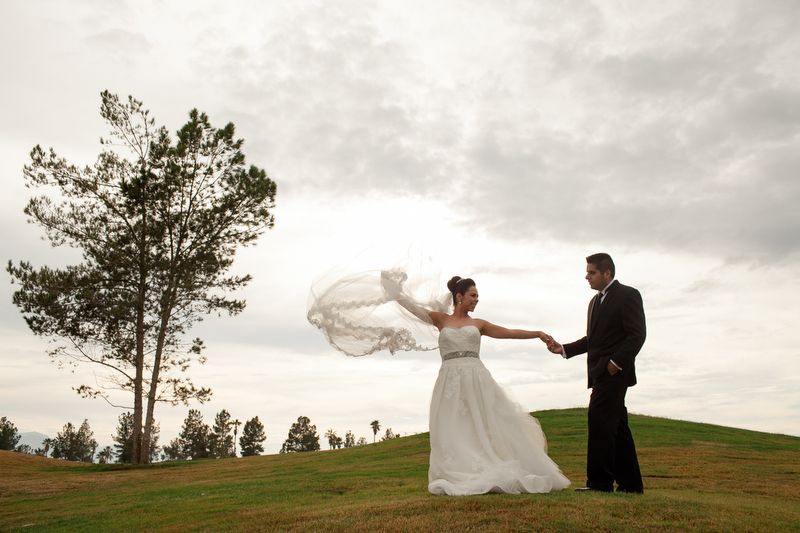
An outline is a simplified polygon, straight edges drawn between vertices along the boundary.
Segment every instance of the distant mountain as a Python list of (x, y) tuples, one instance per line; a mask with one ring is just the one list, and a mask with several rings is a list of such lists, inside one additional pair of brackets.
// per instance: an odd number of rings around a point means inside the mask
[(20, 441), (17, 445), (26, 444), (30, 447), (32, 451), (43, 447), (42, 443), (45, 439), (50, 438), (46, 435), (38, 432), (28, 432), (20, 434)]

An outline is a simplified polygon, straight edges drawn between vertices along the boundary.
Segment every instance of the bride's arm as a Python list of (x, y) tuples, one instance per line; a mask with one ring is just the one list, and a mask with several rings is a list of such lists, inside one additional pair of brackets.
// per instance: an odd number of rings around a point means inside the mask
[(401, 271), (391, 271), (383, 270), (381, 273), (381, 282), (385, 295), (388, 300), (396, 302), (415, 317), (424, 322), (435, 325), (439, 327), (439, 320), (437, 315), (441, 315), (442, 313), (429, 310), (422, 306), (415, 300), (403, 292), (402, 287), (408, 275)]
[[(381, 281), (384, 291), (385, 296), (388, 301), (394, 301), (416, 318), (426, 323), (434, 325), (437, 329), (442, 330), (443, 318), (447, 316), (447, 305), (443, 302), (441, 298), (431, 300), (424, 303), (418, 301), (412, 296), (403, 292), (403, 283), (407, 280), (407, 275), (402, 271), (389, 271), (385, 270), (381, 272)], [(447, 298), (448, 302), (451, 296), (448, 292)]]
[(430, 323), (437, 324), (437, 321), (434, 315), (439, 315), (440, 313), (429, 311), (418, 305), (416, 303), (405, 297), (402, 294), (394, 300), (401, 306), (413, 315), (423, 321)]
[(483, 320), (479, 320), (477, 321), (482, 324), (478, 327), (482, 334), (492, 338), (503, 339), (533, 339), (538, 338), (545, 342), (546, 342), (549, 336), (541, 331), (516, 329), (510, 329), (499, 326)]

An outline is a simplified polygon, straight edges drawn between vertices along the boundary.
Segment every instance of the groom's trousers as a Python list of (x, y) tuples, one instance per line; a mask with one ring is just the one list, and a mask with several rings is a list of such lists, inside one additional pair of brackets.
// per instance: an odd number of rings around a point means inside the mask
[(613, 491), (615, 480), (619, 491), (643, 493), (643, 484), (632, 434), (629, 428), (625, 398), (627, 387), (620, 372), (612, 376), (607, 373), (594, 381), (588, 411), (587, 487), (604, 491)]

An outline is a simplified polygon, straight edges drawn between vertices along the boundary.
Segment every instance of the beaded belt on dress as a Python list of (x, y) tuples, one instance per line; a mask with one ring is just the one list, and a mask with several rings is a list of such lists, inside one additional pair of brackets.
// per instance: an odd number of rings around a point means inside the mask
[(478, 358), (479, 356), (478, 352), (472, 351), (458, 351), (452, 352), (444, 355), (442, 360), (448, 360), (458, 358), (463, 358), (467, 357)]

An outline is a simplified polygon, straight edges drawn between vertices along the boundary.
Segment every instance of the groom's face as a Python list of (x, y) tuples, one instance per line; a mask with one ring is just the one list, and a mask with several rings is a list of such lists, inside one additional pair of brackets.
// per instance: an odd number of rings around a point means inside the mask
[(599, 291), (605, 288), (611, 280), (611, 271), (609, 270), (601, 273), (596, 265), (589, 263), (586, 268), (587, 273), (585, 278), (589, 283), (591, 289)]

